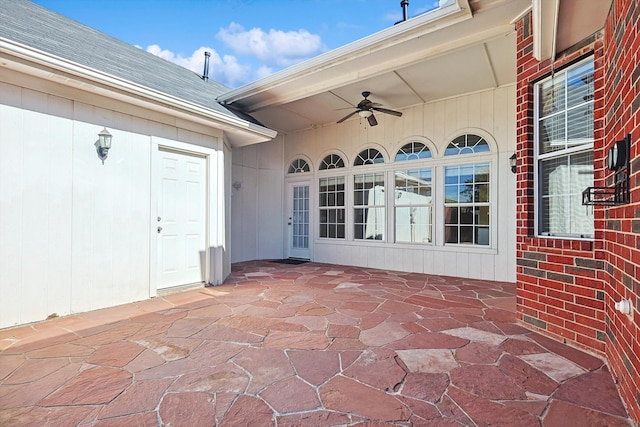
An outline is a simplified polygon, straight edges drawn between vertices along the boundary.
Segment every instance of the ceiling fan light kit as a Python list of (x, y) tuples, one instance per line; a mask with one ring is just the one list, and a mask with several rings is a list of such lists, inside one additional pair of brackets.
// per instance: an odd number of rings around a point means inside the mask
[(380, 112), (398, 117), (402, 117), (402, 113), (397, 111), (384, 108), (382, 108), (380, 103), (375, 103), (368, 99), (370, 92), (365, 90), (362, 94), (364, 99), (360, 101), (356, 107), (356, 111), (350, 113), (338, 121), (337, 123), (341, 123), (356, 114), (357, 114), (362, 118), (366, 118), (370, 126), (376, 126), (378, 123), (374, 115), (374, 111)]

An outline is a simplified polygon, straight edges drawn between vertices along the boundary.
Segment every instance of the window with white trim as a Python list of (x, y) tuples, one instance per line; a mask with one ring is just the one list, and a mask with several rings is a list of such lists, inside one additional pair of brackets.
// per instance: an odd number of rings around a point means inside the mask
[(385, 214), (384, 173), (370, 173), (368, 174), (358, 174), (354, 175), (354, 239), (359, 240), (385, 240)]
[(395, 190), (394, 194), (395, 214), (395, 242), (424, 243), (432, 243), (432, 168), (421, 168), (408, 170), (395, 170)]
[(371, 164), (384, 163), (384, 158), (382, 154), (376, 149), (366, 149), (359, 153), (354, 162), (354, 166), (359, 166)]
[(319, 166), (319, 170), (326, 170), (338, 168), (342, 168), (346, 165), (343, 160), (339, 155), (335, 154), (328, 154), (322, 161)]
[[(423, 167), (404, 170), (394, 170), (395, 187), (394, 192), (394, 209), (395, 241), (399, 243), (432, 243), (432, 168)], [(395, 162), (409, 162), (414, 165), (417, 160), (429, 159), (432, 157), (430, 149), (424, 143), (417, 141), (412, 141), (400, 147), (395, 157)]]
[(403, 161), (425, 159), (432, 157), (431, 152), (427, 146), (423, 143), (415, 141), (408, 143), (401, 147), (396, 154), (395, 161)]
[(334, 238), (345, 239), (345, 180), (344, 176), (338, 176), (336, 177), (319, 178), (319, 211), (320, 215), (319, 224), (319, 237), (324, 238)]
[[(384, 172), (377, 173), (363, 173), (354, 175), (354, 240), (385, 240), (386, 217), (385, 186)], [(384, 162), (384, 156), (377, 150), (372, 148), (366, 149), (359, 153), (354, 162), (354, 166), (362, 166), (375, 164)]]
[(310, 172), (310, 168), (308, 164), (304, 159), (299, 158), (294, 160), (293, 160), (290, 165), (287, 172), (289, 174), (301, 173)]
[(490, 246), (490, 165), (486, 163), (449, 166), (444, 167), (445, 213), (445, 244), (468, 244)]
[(457, 137), (449, 143), (445, 151), (444, 155), (449, 156), (480, 153), (490, 151), (489, 145), (481, 136), (473, 134), (465, 134)]
[[(319, 206), (319, 238), (340, 239), (345, 239), (345, 200), (346, 196), (345, 183), (345, 177), (341, 174), (340, 176), (320, 177), (319, 182), (318, 200)], [(327, 171), (325, 170), (341, 169), (345, 167), (344, 159), (337, 154), (328, 154), (320, 163), (319, 170)]]
[(537, 234), (545, 236), (589, 237), (594, 235), (593, 212), (582, 206), (581, 191), (593, 185), (594, 172), (593, 161), (594, 123), (593, 110), (594, 78), (594, 62), (590, 59), (559, 72), (535, 85), (535, 120), (536, 194)]

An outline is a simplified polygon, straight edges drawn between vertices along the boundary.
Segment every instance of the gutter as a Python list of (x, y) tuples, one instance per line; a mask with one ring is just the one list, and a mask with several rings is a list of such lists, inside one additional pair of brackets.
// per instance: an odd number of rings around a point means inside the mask
[[(22, 60), (27, 63), (33, 63), (72, 76), (80, 81), (87, 81), (99, 88), (122, 93), (146, 102), (145, 107), (165, 113), (168, 109), (174, 113), (179, 112), (192, 116), (196, 116), (205, 119), (210, 127), (212, 123), (223, 130), (235, 133), (246, 132), (251, 139), (257, 139), (261, 142), (269, 141), (277, 135), (276, 131), (270, 129), (233, 116), (224, 114), (129, 81), (99, 71), (65, 59), (4, 38), (0, 36), (0, 52)], [(60, 83), (49, 76), (44, 78)], [(7, 63), (0, 62), (1, 66), (8, 67)], [(74, 86), (66, 82), (61, 82), (69, 86)], [(81, 88), (86, 91), (87, 87)]]

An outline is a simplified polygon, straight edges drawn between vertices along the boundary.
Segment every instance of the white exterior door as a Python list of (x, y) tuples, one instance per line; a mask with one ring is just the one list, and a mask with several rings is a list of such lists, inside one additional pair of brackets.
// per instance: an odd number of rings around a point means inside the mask
[(207, 243), (206, 239), (207, 221), (207, 187), (206, 158), (159, 149), (160, 163), (157, 228), (158, 238), (158, 289), (166, 288), (205, 281), (206, 273), (206, 253)]
[(288, 191), (289, 205), (288, 210), (289, 216), (287, 220), (288, 240), (289, 244), (288, 253), (288, 257), (295, 258), (310, 259), (310, 253), (309, 247), (310, 243), (310, 199), (309, 195), (310, 183), (307, 182), (303, 183), (292, 183), (288, 184)]

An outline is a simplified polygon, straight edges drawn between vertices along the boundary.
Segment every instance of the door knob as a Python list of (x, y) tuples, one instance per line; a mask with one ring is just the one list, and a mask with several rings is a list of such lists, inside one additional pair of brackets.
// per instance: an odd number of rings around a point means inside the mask
[(157, 232), (160, 233), (162, 231), (163, 227), (159, 226), (157, 228)]

